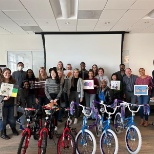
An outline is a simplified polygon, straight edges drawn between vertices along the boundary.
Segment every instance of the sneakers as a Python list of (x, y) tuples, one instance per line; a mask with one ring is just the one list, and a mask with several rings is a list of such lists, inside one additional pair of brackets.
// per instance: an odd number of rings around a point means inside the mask
[(24, 130), (24, 129), (23, 125), (20, 125), (19, 130)]
[(21, 122), (19, 118), (16, 122), (17, 123), (20, 125), (21, 125)]
[(78, 120), (76, 117), (74, 120), (74, 124), (77, 124)]
[(58, 129), (56, 125), (54, 130), (57, 131)]
[(72, 124), (72, 120), (70, 119), (68, 119), (69, 123), (70, 126)]

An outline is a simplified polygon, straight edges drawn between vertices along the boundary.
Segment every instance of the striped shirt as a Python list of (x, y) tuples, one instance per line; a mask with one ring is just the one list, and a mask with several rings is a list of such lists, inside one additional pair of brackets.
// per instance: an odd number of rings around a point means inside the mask
[(56, 80), (49, 78), (47, 80), (46, 78), (45, 87), (45, 93), (48, 99), (51, 101), (52, 99), (50, 95), (51, 93), (54, 94), (52, 93), (57, 94), (57, 98), (55, 99), (59, 99), (61, 95), (62, 91), (62, 84), (58, 84), (57, 85)]

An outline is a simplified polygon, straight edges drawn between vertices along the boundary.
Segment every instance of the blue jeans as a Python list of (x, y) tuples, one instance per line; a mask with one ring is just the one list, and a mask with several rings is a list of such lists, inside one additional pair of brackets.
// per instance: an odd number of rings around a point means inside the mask
[(0, 121), (0, 132), (3, 128), (3, 122), (1, 118)]
[[(138, 96), (138, 103), (139, 105), (148, 104), (150, 99), (150, 96), (148, 95), (140, 95), (142, 96)], [(145, 118), (146, 121), (148, 121), (148, 115), (144, 115), (144, 110), (142, 106), (141, 106), (139, 111), (141, 119)]]
[(29, 97), (29, 102), (27, 103), (27, 107), (32, 108), (32, 107), (35, 103), (35, 94), (30, 94)]
[(19, 118), (21, 123), (21, 125), (25, 125), (24, 124), (26, 120), (26, 117), (24, 113), (24, 108), (19, 106), (17, 110), (19, 112), (23, 113), (23, 115)]
[(4, 106), (3, 109), (3, 129), (6, 129), (6, 125), (9, 124), (10, 124), (11, 129), (12, 128), (15, 128), (16, 126), (16, 121), (14, 115), (14, 106)]

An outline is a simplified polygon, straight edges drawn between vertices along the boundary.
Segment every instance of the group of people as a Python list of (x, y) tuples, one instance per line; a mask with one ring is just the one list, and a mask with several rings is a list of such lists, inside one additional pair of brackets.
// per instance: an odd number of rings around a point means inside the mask
[[(1, 138), (6, 139), (10, 139), (6, 132), (6, 125), (9, 124), (11, 128), (14, 135), (18, 135), (18, 132), (16, 128), (16, 120), (20, 125), (20, 129), (24, 129), (25, 120), (24, 109), (26, 107), (30, 107), (41, 108), (41, 106), (46, 105), (50, 103), (57, 103), (60, 107), (63, 103), (65, 107), (69, 107), (71, 101), (74, 101), (78, 103), (81, 103), (88, 107), (92, 106), (92, 100), (102, 101), (106, 104), (112, 104), (115, 99), (125, 100), (130, 103), (134, 104), (138, 102), (138, 104), (148, 104), (151, 96), (152, 96), (153, 84), (152, 77), (145, 74), (145, 69), (140, 67), (139, 72), (139, 76), (132, 74), (131, 68), (125, 68), (125, 64), (120, 64), (120, 70), (113, 73), (110, 79), (104, 74), (104, 68), (99, 68), (95, 63), (89, 71), (86, 70), (86, 66), (85, 62), (80, 62), (80, 70), (76, 68), (72, 70), (71, 64), (67, 64), (65, 69), (62, 62), (63, 61), (59, 61), (56, 67), (49, 68), (49, 76), (44, 67), (40, 67), (39, 72), (39, 76), (36, 78), (32, 69), (28, 69), (27, 72), (23, 71), (24, 65), (21, 61), (17, 65), (17, 70), (11, 74), (11, 70), (7, 67), (0, 71), (0, 86), (2, 83), (6, 83), (18, 85), (19, 88), (17, 97), (4, 96), (0, 95), (0, 122)], [(148, 85), (148, 95), (142, 95), (138, 96), (134, 95), (134, 85)], [(148, 115), (144, 115), (143, 109), (141, 106), (140, 112), (141, 122), (140, 124), (144, 126), (148, 126)], [(94, 89), (84, 89), (83, 80), (93, 80), (94, 85)], [(110, 88), (110, 80), (119, 81), (120, 81), (120, 90)], [(56, 112), (55, 126), (57, 126), (57, 121), (62, 122), (63, 115), (61, 110)], [(81, 112), (80, 108), (76, 108), (74, 116), (74, 124), (77, 124)], [(65, 76), (63, 72), (66, 70), (74, 72), (71, 76)], [(17, 120), (17, 112), (23, 113)], [(54, 128), (57, 129), (57, 127)]]

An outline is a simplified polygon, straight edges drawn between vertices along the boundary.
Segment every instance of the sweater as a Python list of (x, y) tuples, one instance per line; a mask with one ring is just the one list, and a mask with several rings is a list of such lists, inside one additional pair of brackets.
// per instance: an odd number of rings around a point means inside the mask
[(58, 84), (57, 85), (56, 80), (49, 78), (47, 80), (46, 78), (45, 87), (45, 93), (48, 99), (51, 101), (52, 99), (50, 95), (51, 94), (57, 94), (56, 100), (57, 98), (59, 100), (62, 93), (62, 84)]

